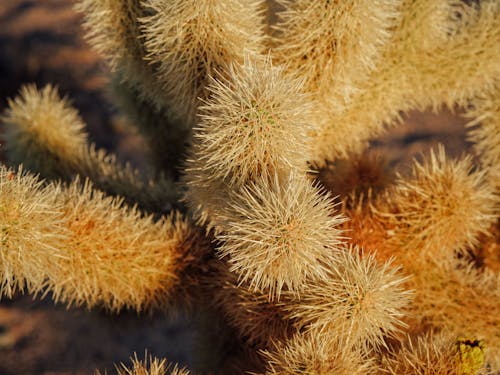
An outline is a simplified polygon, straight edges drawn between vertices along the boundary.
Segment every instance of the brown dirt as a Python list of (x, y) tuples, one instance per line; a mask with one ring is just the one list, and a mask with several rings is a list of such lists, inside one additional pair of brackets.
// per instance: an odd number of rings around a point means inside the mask
[[(127, 313), (111, 317), (101, 312), (56, 306), (49, 300), (34, 300), (29, 296), (21, 296), (0, 302), (0, 375), (21, 374), (91, 374), (95, 368), (111, 368), (114, 362), (126, 361), (133, 352), (143, 353), (147, 349), (150, 353), (187, 363), (191, 361), (186, 346), (192, 338), (190, 327), (182, 322), (169, 322), (163, 317), (138, 317)], [(106, 68), (99, 58), (84, 42), (79, 25), (81, 18), (72, 10), (72, 0), (1, 0), (0, 8), (0, 112), (5, 107), (7, 97), (14, 97), (22, 84), (35, 82), (40, 86), (50, 83), (58, 85), (62, 93), (70, 97), (88, 125), (92, 139), (100, 146), (117, 152), (123, 159), (133, 159), (133, 155), (141, 154), (141, 142), (135, 135), (123, 134), (115, 136), (119, 115), (105, 94)], [(420, 153), (441, 142), (456, 156), (468, 147), (465, 137), (464, 121), (447, 111), (436, 113), (411, 113), (403, 126), (396, 128), (383, 138), (373, 141), (372, 148), (386, 157), (391, 167), (405, 164)]]

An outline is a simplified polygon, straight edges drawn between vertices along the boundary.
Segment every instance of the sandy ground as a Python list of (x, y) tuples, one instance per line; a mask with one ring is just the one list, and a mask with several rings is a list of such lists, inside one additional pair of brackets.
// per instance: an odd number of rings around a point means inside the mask
[[(110, 316), (101, 312), (56, 306), (49, 300), (33, 300), (31, 296), (19, 296), (11, 300), (0, 301), (0, 375), (39, 374), (91, 374), (95, 368), (111, 369), (114, 362), (126, 361), (133, 352), (143, 353), (145, 349), (154, 354), (182, 362), (191, 362), (185, 345), (193, 339), (189, 325), (182, 322), (169, 322), (163, 317), (139, 317), (129, 314)], [(100, 146), (117, 152), (121, 158), (141, 163), (134, 155), (141, 155), (141, 140), (134, 134), (117, 134), (120, 116), (105, 94), (106, 68), (99, 58), (84, 42), (79, 25), (81, 19), (72, 9), (72, 1), (68, 0), (1, 0), (0, 5), (0, 112), (6, 105), (6, 98), (14, 97), (22, 84), (34, 82), (40, 86), (50, 83), (56, 84), (62, 93), (70, 97), (86, 122), (92, 139)], [(440, 142), (444, 142), (453, 155), (457, 155), (467, 148), (463, 119), (446, 111), (438, 113), (411, 113), (404, 124), (384, 137), (374, 141), (372, 149), (384, 155), (391, 166), (400, 165)]]

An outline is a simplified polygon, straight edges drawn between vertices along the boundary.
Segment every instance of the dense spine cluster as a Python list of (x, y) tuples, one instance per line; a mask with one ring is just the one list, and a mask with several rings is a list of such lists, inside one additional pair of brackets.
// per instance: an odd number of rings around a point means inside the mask
[[(307, 96), (301, 93), (301, 84), (294, 79), (288, 80), (281, 68), (275, 68), (269, 58), (262, 60), (249, 55), (243, 65), (230, 67), (228, 80), (215, 81), (208, 89), (213, 93), (201, 109), (201, 125), (195, 134), (195, 143), (187, 170), (195, 170), (194, 178), (186, 177), (188, 185), (194, 187), (186, 196), (194, 207), (203, 206), (204, 202), (196, 194), (202, 184), (211, 185), (212, 190), (222, 187), (227, 199), (211, 220), (217, 231), (216, 238), (222, 242), (217, 249), (219, 257), (227, 257), (231, 271), (236, 272), (241, 282), (249, 282), (250, 286), (268, 291), (270, 298), (279, 297), (283, 289), (298, 291), (307, 278), (322, 278), (326, 269), (334, 262), (333, 255), (339, 242), (340, 232), (336, 227), (344, 221), (335, 211), (334, 201), (313, 185), (306, 175), (309, 143), (307, 135), (310, 107)], [(203, 181), (196, 179), (197, 175), (203, 176)]]
[(196, 262), (195, 255), (201, 256), (200, 242), (196, 238), (199, 234), (177, 212), (155, 222), (152, 216), (143, 217), (140, 211), (126, 206), (121, 198), (106, 197), (103, 193), (93, 188), (90, 182), (81, 183), (78, 179), (69, 185), (53, 184), (46, 185), (31, 175), (2, 167), (0, 177), (2, 200), (2, 295), (11, 296), (17, 290), (35, 293), (51, 293), (55, 301), (61, 301), (67, 304), (88, 307), (101, 306), (110, 311), (117, 311), (126, 308), (142, 311), (162, 305), (172, 304), (173, 295), (182, 289), (183, 272), (190, 262)]
[(13, 164), (22, 164), (27, 168), (40, 174), (43, 178), (70, 181), (76, 176), (91, 179), (96, 187), (111, 194), (123, 196), (131, 205), (136, 204), (144, 210), (152, 212), (171, 208), (178, 198), (177, 189), (172, 181), (160, 174), (156, 175), (149, 171), (144, 171), (143, 176), (129, 165), (119, 163), (116, 156), (105, 151), (88, 142), (88, 135), (85, 131), (83, 122), (76, 111), (65, 98), (61, 98), (55, 88), (49, 85), (38, 91), (33, 85), (23, 87), (20, 96), (10, 103), (10, 107), (2, 116), (6, 132), (4, 136), (8, 146), (7, 153), (9, 161)]

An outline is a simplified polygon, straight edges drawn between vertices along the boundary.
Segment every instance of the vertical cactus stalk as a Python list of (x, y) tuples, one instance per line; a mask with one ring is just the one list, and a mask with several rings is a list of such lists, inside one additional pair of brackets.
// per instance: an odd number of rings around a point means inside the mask
[(190, 127), (194, 124), (199, 98), (207, 98), (208, 92), (209, 77), (224, 69), (229, 64), (242, 62), (245, 50), (254, 53), (262, 53), (264, 33), (264, 4), (262, 0), (243, 1), (239, 0), (212, 0), (200, 2), (193, 0), (178, 0), (166, 2), (161, 0), (146, 0), (144, 4), (149, 14), (141, 19), (147, 59), (153, 64), (158, 67), (156, 77), (162, 89), (163, 97), (167, 98), (169, 109), (176, 118), (180, 119)]
[[(191, 132), (200, 98), (206, 98), (209, 77), (229, 64), (242, 61), (245, 50), (260, 53), (263, 47), (265, 20), (265, 6), (262, 0), (245, 1), (241, 0), (205, 1), (201, 3), (192, 0), (168, 2), (153, 0), (144, 1), (134, 0), (109, 1), (81, 0), (77, 8), (85, 15), (84, 26), (87, 30), (87, 39), (107, 60), (119, 83), (114, 85), (115, 94), (124, 111), (137, 118), (136, 125), (151, 146), (153, 158), (158, 164), (159, 169), (176, 174), (176, 169), (183, 158), (184, 147), (191, 142)], [(131, 101), (142, 102), (141, 108), (125, 105)], [(169, 150), (166, 154), (162, 150), (166, 145)], [(156, 147), (160, 141), (163, 148)], [(148, 115), (143, 119), (140, 113)]]
[[(227, 257), (232, 270), (238, 273), (241, 281), (248, 282), (252, 288), (268, 291), (271, 298), (278, 297), (284, 287), (297, 291), (307, 277), (321, 277), (325, 269), (332, 261), (332, 254), (340, 241), (341, 234), (336, 228), (344, 219), (334, 214), (335, 206), (331, 198), (313, 186), (306, 176), (309, 143), (308, 132), (308, 116), (311, 106), (307, 95), (301, 94), (301, 82), (294, 79), (286, 79), (282, 68), (274, 68), (269, 58), (261, 60), (249, 56), (241, 66), (234, 66), (229, 69), (229, 78), (214, 82), (210, 88), (212, 95), (201, 109), (201, 122), (193, 149), (193, 155), (187, 169), (196, 173), (186, 176), (186, 184), (196, 187), (188, 191), (187, 198), (191, 205), (203, 212), (203, 207), (208, 203), (209, 212), (217, 212), (212, 207), (215, 202), (222, 203), (222, 207), (212, 219), (218, 233), (217, 238), (222, 241), (218, 251), (220, 257)], [(220, 186), (228, 193), (226, 202), (210, 200), (206, 202), (201, 200), (204, 196), (197, 196), (201, 185), (216, 188)]]
[(148, 13), (140, 0), (78, 0), (76, 9), (83, 14), (84, 18), (83, 26), (86, 32), (86, 39), (104, 58), (113, 72), (128, 85), (137, 89), (139, 97), (154, 103), (157, 108), (162, 108), (166, 105), (162, 100), (161, 89), (154, 77), (155, 68), (145, 60), (146, 53), (143, 42), (139, 19)]
[(226, 214), (225, 201), (233, 186), (238, 188), (262, 175), (286, 174), (290, 170), (305, 174), (311, 145), (308, 133), (312, 126), (308, 118), (313, 105), (307, 95), (301, 93), (301, 80), (285, 80), (283, 67), (273, 67), (270, 58), (262, 59), (254, 55), (247, 55), (243, 64), (232, 64), (225, 75), (212, 80), (211, 85), (206, 89), (212, 94), (200, 108), (200, 122), (197, 126), (191, 154), (187, 163), (185, 181), (189, 188), (187, 195), (188, 205), (210, 226), (219, 231)]
[(274, 28), (273, 49), (273, 57), (278, 64), (287, 65), (289, 73), (303, 77), (305, 90), (316, 93), (318, 98), (328, 96), (336, 106), (342, 106), (349, 102), (352, 93), (356, 92), (358, 84), (365, 79), (366, 75), (376, 67), (382, 47), (389, 41), (391, 32), (400, 15), (401, 0), (393, 1), (382, 0), (370, 1), (362, 0), (336, 1), (278, 0), (284, 10), (278, 12), (278, 21)]

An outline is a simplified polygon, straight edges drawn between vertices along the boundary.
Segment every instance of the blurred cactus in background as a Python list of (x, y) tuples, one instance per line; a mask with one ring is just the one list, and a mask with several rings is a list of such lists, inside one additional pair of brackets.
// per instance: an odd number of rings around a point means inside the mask
[[(158, 311), (196, 315), (201, 338), (197, 364), (169, 364), (163, 359), (133, 357), (132, 368), (117, 364), (118, 374), (252, 373), (257, 374), (490, 374), (500, 373), (499, 175), (500, 149), (500, 1), (424, 0), (275, 0), (79, 0), (77, 9), (83, 13), (87, 40), (107, 60), (113, 76), (109, 83), (116, 102), (135, 124), (149, 146), (150, 166), (139, 171), (91, 143), (76, 109), (52, 87), (25, 86), (2, 115), (8, 165), (0, 168), (0, 297), (9, 298), (17, 292), (48, 296), (69, 306), (100, 307), (112, 314), (127, 309), (142, 313)], [(370, 140), (400, 124), (404, 112), (444, 108), (465, 113), (474, 154), (452, 159), (441, 144), (403, 172), (393, 175), (377, 160), (365, 159)], [(214, 312), (223, 323), (208, 322)]]

